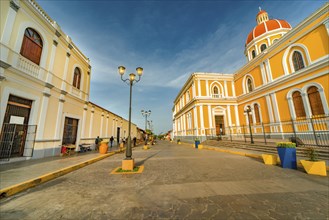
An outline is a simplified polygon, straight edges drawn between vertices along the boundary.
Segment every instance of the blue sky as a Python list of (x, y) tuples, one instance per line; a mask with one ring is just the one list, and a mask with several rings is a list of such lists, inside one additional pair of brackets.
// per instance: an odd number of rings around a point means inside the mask
[(122, 82), (116, 68), (121, 65), (126, 67), (126, 76), (140, 66), (144, 68), (144, 73), (140, 82), (133, 86), (132, 122), (144, 129), (145, 120), (140, 113), (141, 109), (153, 111), (148, 119), (152, 120), (155, 133), (165, 132), (172, 129), (172, 113), (173, 101), (191, 73), (196, 72), (206, 72), (233, 73), (245, 64), (244, 45), (248, 34), (256, 24), (255, 17), (260, 7), (268, 12), (270, 18), (284, 19), (294, 27), (325, 3), (325, 1), (223, 1), (217, 0), (201, 1), (173, 1), (139, 1), (81, 0), (77, 1), (69, 0), (65, 1), (55, 0), (36, 0), (50, 17), (58, 23), (62, 29), (91, 61), (92, 71), (90, 100), (116, 114), (128, 119), (129, 91), (129, 86)]

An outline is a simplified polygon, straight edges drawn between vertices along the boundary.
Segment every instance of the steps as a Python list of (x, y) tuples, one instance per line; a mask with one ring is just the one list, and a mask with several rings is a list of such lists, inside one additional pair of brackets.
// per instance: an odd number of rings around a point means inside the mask
[[(207, 140), (203, 142), (202, 141), (202, 145), (206, 145), (210, 146), (219, 147), (234, 148), (239, 149), (256, 151), (262, 153), (277, 154), (277, 150), (276, 147), (273, 143), (268, 145), (255, 143), (256, 144), (252, 144), (243, 142), (232, 142), (224, 140), (219, 141), (215, 140)], [(329, 148), (325, 147), (316, 147), (316, 150), (318, 154), (318, 158), (322, 160), (329, 160)], [(301, 147), (297, 147), (297, 156), (304, 157), (305, 157), (304, 151), (306, 147), (304, 146), (299, 146)]]

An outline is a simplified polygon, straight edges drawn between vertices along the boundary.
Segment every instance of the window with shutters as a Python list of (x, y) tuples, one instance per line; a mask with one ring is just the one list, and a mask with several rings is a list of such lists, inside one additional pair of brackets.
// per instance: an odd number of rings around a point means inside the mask
[(297, 71), (305, 67), (302, 55), (300, 52), (296, 51), (294, 51), (292, 57), (293, 64), (295, 72), (296, 71)]
[(295, 91), (292, 95), (293, 103), (295, 111), (295, 113), (297, 118), (300, 117), (306, 117), (306, 113), (305, 111), (303, 102), (301, 94), (299, 91)]
[(254, 108), (255, 120), (258, 125), (261, 121), (260, 120), (260, 116), (259, 105), (258, 104), (254, 104)]
[(81, 72), (79, 68), (76, 67), (74, 71), (73, 86), (77, 88), (78, 89), (80, 89), (81, 76)]
[(31, 28), (27, 28), (25, 31), (21, 49), (20, 54), (34, 63), (38, 65), (40, 64), (41, 55), (43, 46), (43, 44), (42, 40), (40, 36), (35, 30)]
[(313, 116), (319, 115), (323, 115), (325, 114), (321, 98), (317, 87), (313, 86), (307, 89), (308, 97), (312, 113)]

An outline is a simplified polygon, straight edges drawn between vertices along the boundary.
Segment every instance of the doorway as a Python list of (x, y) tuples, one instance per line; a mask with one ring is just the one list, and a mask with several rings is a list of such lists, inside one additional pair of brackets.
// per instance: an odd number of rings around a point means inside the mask
[(120, 127), (117, 127), (117, 144), (119, 147), (120, 141)]
[(19, 157), (23, 156), (25, 146), (26, 138), (28, 131), (28, 125), (32, 104), (32, 100), (28, 100), (23, 98), (12, 95), (10, 95), (8, 101), (5, 114), (1, 132), (0, 141), (0, 157), (2, 158)]
[(216, 130), (216, 134), (217, 136), (221, 135), (225, 135), (225, 131), (224, 116), (222, 115), (215, 115), (215, 120)]
[(77, 135), (78, 123), (78, 119), (71, 118), (67, 117), (65, 117), (64, 128), (63, 134), (62, 145), (75, 145), (76, 143)]

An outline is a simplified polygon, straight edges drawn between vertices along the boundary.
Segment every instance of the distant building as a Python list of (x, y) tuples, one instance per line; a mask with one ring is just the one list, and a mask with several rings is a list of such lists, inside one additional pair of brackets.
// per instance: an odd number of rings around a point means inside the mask
[[(6, 159), (14, 157), (19, 159), (36, 158), (59, 155), (61, 150), (61, 146), (71, 144), (76, 145), (76, 151), (81, 143), (94, 143), (95, 137), (108, 138), (112, 136), (118, 139), (128, 136), (128, 121), (121, 117), (89, 101), (90, 93), (90, 83), (91, 71), (90, 60), (78, 49), (69, 36), (64, 33), (56, 22), (52, 20), (42, 8), (33, 0), (6, 0), (0, 2), (1, 18), (0, 30), (1, 36), (0, 85), (0, 124), (1, 128), (0, 141), (0, 159)], [(137, 135), (136, 125), (132, 124), (132, 137)]]
[(329, 87), (329, 17), (328, 13), (329, 4), (327, 3), (292, 29), (287, 21), (275, 19), (270, 19), (266, 11), (260, 10), (256, 17), (257, 24), (247, 36), (244, 52), (248, 62), (233, 74), (211, 73), (192, 73), (174, 100), (173, 113), (173, 135), (182, 140), (191, 141), (197, 136), (203, 140), (214, 137), (218, 137), (226, 139), (240, 139), (249, 138), (251, 131), (256, 138), (286, 139), (299, 133), (303, 133), (302, 141), (309, 143), (316, 143), (320, 145), (329, 145), (329, 123), (328, 119), (329, 111), (328, 107)]

